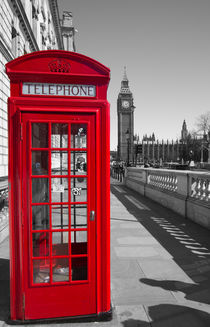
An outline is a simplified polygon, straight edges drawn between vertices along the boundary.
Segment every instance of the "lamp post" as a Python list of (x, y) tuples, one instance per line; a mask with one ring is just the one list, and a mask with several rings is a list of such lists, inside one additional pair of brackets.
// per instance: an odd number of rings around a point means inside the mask
[(125, 132), (127, 143), (127, 168), (129, 165), (129, 144), (130, 134), (128, 129), (127, 128), (126, 134)]
[(139, 136), (135, 135), (134, 138), (134, 149), (133, 153), (134, 151), (133, 160), (133, 165), (134, 163), (136, 167), (137, 165), (137, 150), (139, 138)]

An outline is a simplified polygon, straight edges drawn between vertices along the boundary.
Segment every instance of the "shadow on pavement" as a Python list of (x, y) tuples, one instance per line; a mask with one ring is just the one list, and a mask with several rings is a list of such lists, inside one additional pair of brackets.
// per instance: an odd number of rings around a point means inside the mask
[(207, 313), (200, 310), (195, 309), (184, 306), (167, 304), (159, 304), (161, 305), (156, 305), (148, 307), (148, 314), (150, 318), (150, 322), (148, 322), (136, 319), (129, 319), (121, 321), (121, 325), (125, 327), (210, 327), (210, 315)]
[(160, 287), (165, 290), (175, 292), (180, 292), (185, 293), (185, 298), (188, 300), (192, 301), (196, 301), (204, 303), (204, 302), (208, 304), (209, 302), (210, 295), (208, 295), (208, 299), (204, 298), (202, 298), (202, 293), (207, 291), (206, 290), (206, 282), (195, 284), (187, 283), (174, 280), (158, 280), (147, 278), (142, 278), (138, 281), (142, 282), (147, 285), (155, 287)]
[(133, 319), (129, 319), (121, 322), (121, 326), (128, 327), (149, 327), (153, 326), (151, 324), (140, 320)]
[(9, 273), (9, 260), (0, 258), (0, 321), (4, 321), (8, 320), (9, 313), (10, 307), (10, 296)]
[(184, 306), (167, 304), (161, 304), (159, 305), (152, 306), (148, 308), (148, 313), (152, 321), (150, 326), (161, 327), (208, 327), (210, 322), (210, 315), (207, 313), (200, 310), (195, 309)]
[[(210, 304), (210, 231), (168, 209), (157, 203), (121, 185), (122, 192), (120, 192), (111, 184), (111, 191), (126, 208), (147, 230), (173, 258), (175, 262), (191, 279), (193, 283), (187, 283), (179, 281), (173, 280), (174, 274), (171, 280), (165, 279), (161, 280), (159, 279), (142, 278), (138, 281), (154, 287), (160, 287), (166, 290), (174, 292), (175, 297), (178, 291), (184, 293), (184, 297), (189, 300), (206, 304)], [(153, 321), (156, 321), (158, 316), (162, 314), (167, 319), (167, 315), (173, 316), (177, 324), (166, 323), (162, 324), (155, 324), (155, 326), (189, 326), (184, 324), (180, 324), (181, 317), (185, 316), (185, 324), (187, 315), (195, 318), (189, 325), (191, 327), (196, 326), (210, 326), (210, 315), (206, 312), (187, 307), (165, 304), (149, 307), (149, 315)], [(131, 322), (127, 321), (128, 324), (123, 326), (139, 326)], [(196, 319), (201, 321), (200, 325), (196, 323)], [(139, 202), (139, 208), (134, 204)], [(128, 201), (131, 196), (132, 201)], [(139, 209), (141, 205), (143, 209)]]

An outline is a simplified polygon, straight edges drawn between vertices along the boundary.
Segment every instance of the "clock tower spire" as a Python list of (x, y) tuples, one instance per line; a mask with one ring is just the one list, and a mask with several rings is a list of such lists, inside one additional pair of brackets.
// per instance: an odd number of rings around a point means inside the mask
[(126, 162), (133, 160), (133, 151), (134, 121), (134, 113), (133, 96), (130, 90), (129, 85), (129, 81), (127, 77), (126, 67), (124, 67), (123, 77), (121, 82), (121, 86), (117, 101), (118, 124), (118, 159)]

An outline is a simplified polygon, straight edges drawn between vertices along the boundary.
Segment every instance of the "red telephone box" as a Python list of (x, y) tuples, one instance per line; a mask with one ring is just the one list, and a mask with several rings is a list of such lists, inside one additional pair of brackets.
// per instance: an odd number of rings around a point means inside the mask
[(81, 54), (56, 50), (51, 50), (31, 53), (15, 59), (6, 65), (6, 71), (11, 81), (11, 96), (8, 102), (9, 140), (9, 190), (10, 212), (10, 253), (11, 263), (10, 267), (11, 283), (11, 320), (28, 321), (26, 320), (85, 316), (102, 318), (111, 315), (110, 298), (110, 229), (109, 130), (110, 126), (109, 105), (107, 101), (107, 90), (110, 77), (110, 70), (98, 62)]

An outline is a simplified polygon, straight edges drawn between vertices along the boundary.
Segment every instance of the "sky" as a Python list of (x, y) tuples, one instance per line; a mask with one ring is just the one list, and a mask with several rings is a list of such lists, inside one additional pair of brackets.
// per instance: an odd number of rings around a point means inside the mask
[(95, 59), (111, 69), (111, 78), (108, 91), (108, 100), (111, 106), (111, 149), (115, 150), (117, 146), (117, 99), (120, 89), (124, 66), (126, 66), (130, 89), (133, 94), (135, 107), (134, 122), (134, 132), (140, 135), (140, 140), (144, 134), (150, 135), (154, 132), (157, 139), (170, 140), (180, 138), (183, 120), (186, 120), (188, 130), (193, 130), (197, 119), (200, 115), (210, 110), (210, 0), (58, 0), (60, 15), (62, 15), (62, 11), (71, 11), (73, 15), (73, 24), (77, 31), (75, 38), (77, 52)]

